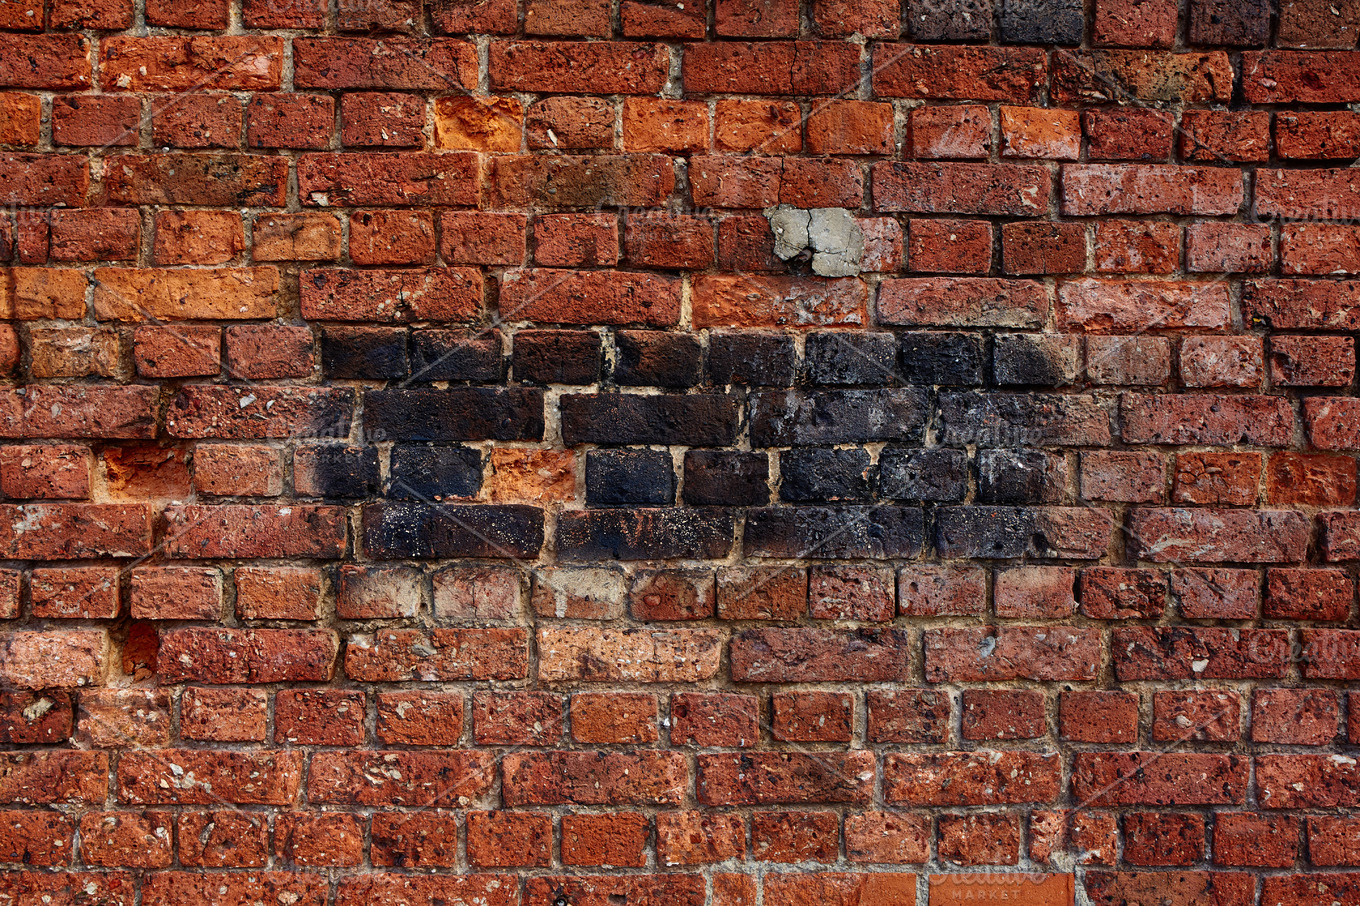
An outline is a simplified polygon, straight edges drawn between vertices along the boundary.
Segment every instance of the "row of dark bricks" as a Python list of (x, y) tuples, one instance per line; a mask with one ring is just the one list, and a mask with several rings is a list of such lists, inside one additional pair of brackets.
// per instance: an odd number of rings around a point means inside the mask
[[(700, 338), (696, 335), (642, 330), (616, 331), (607, 376), (615, 385), (687, 388), (702, 384), (705, 374), (714, 385), (741, 384), (787, 388), (800, 380), (810, 384), (882, 386), (900, 384), (982, 386), (989, 378), (998, 385), (1056, 386), (1072, 382), (1077, 376), (1047, 353), (1050, 342), (1036, 335), (1002, 335), (990, 343), (981, 335), (937, 332), (895, 334), (840, 331), (808, 334), (801, 366), (791, 335), (765, 332), (715, 332), (710, 339), (706, 367)], [(321, 333), (321, 356), (325, 375), (338, 379), (498, 382), (506, 378), (498, 335), (470, 338), (463, 332), (417, 329), (409, 334), (399, 327), (325, 328)], [(578, 330), (527, 329), (516, 332), (510, 363), (514, 380), (528, 383), (586, 385), (605, 379), (606, 357), (599, 332)]]

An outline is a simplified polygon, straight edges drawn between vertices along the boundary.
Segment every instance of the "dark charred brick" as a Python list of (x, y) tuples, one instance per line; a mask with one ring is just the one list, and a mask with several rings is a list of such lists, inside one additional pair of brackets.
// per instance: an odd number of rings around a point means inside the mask
[[(937, 512), (937, 549), (942, 558), (1009, 559), (1027, 556), (1052, 557), (1089, 555), (1094, 547), (1103, 552), (1112, 528), (1105, 513), (1082, 510), (1077, 512), (1088, 513), (1089, 523), (1048, 518), (1044, 510), (1037, 508), (989, 506), (943, 508)], [(1059, 511), (1065, 515), (1074, 511), (1067, 509)]]
[(445, 381), (466, 381), (478, 383), (494, 383), (503, 380), (502, 344), (499, 334), (483, 335), (470, 335), (464, 331), (435, 329), (421, 329), (411, 332), (410, 375), (413, 380), (422, 382)]
[(708, 509), (655, 508), (645, 509), (571, 511), (562, 513), (557, 526), (556, 545), (559, 558), (572, 561), (678, 559), (717, 559), (727, 556), (731, 549), (734, 537), (734, 523), (729, 515)]
[(920, 389), (903, 389), (764, 392), (753, 395), (751, 402), (751, 440), (755, 447), (885, 441), (916, 441), (920, 438), (928, 412), (926, 396)]
[(361, 515), (364, 552), (374, 559), (439, 559), (465, 557), (507, 558), (532, 558), (537, 556), (543, 541), (543, 512), (535, 507), (512, 505), (444, 505), (409, 502), (386, 501), (365, 506)]
[(672, 459), (668, 451), (644, 450), (592, 450), (586, 454), (586, 503), (595, 506), (605, 506), (631, 504), (662, 505), (675, 503), (675, 478)]
[(686, 388), (698, 384), (702, 378), (702, 352), (698, 339), (689, 335), (673, 334), (662, 331), (629, 330), (619, 332), (616, 336), (617, 357), (614, 367), (613, 377), (618, 384), (628, 386), (653, 386), (671, 388)]
[(1083, 0), (1001, 0), (1001, 39), (1007, 43), (1076, 45), (1082, 42), (1084, 24)]
[(1108, 445), (1110, 441), (1109, 415), (1094, 398), (1086, 396), (989, 392), (942, 392), (939, 407), (943, 422), (942, 441), (950, 445), (977, 444), (993, 446), (1088, 445)]
[(825, 332), (808, 335), (805, 350), (805, 371), (808, 381), (814, 384), (833, 385), (870, 385), (879, 386), (895, 382), (894, 362), (896, 355), (896, 341), (894, 335), (887, 333)]
[(458, 445), (432, 446), (397, 444), (392, 448), (387, 494), (390, 498), (435, 501), (447, 498), (475, 496), (481, 488), (483, 473), (482, 453), (475, 449)]
[(1065, 495), (1067, 474), (1066, 461), (1063, 456), (1035, 450), (983, 450), (978, 453), (978, 498), (982, 503), (997, 504), (1060, 503)]
[(324, 373), (330, 378), (353, 379), (391, 379), (404, 377), (408, 371), (406, 332), (401, 329), (378, 327), (357, 328), (328, 328), (321, 332), (321, 356)]
[(682, 495), (686, 504), (703, 506), (759, 506), (769, 503), (769, 462), (767, 454), (755, 452), (692, 450), (686, 452), (684, 462), (684, 487)]
[(430, 389), (402, 389), (370, 391), (365, 394), (364, 409), (365, 431), (372, 440), (424, 441), (499, 440), (542, 440), (544, 428), (544, 397), (542, 391), (511, 388), (451, 388), (446, 390)]
[(756, 386), (791, 386), (794, 379), (796, 356), (793, 340), (786, 335), (766, 332), (715, 332), (710, 336), (708, 368), (710, 379), (716, 385), (741, 384)]
[(1271, 4), (1270, 0), (1191, 0), (1188, 18), (1188, 38), (1190, 43), (1200, 45), (1262, 46), (1269, 40)]
[(524, 330), (514, 334), (512, 362), (515, 380), (543, 384), (564, 384), (581, 385), (594, 383), (600, 379), (602, 357), (600, 336), (592, 331), (568, 330)]
[(745, 555), (759, 557), (836, 559), (866, 558), (883, 559), (915, 557), (921, 549), (924, 536), (924, 516), (919, 508), (882, 506), (878, 507), (830, 507), (760, 508), (749, 511), (745, 535)]
[(588, 443), (607, 445), (657, 444), (675, 444), (723, 446), (733, 444), (736, 435), (737, 409), (734, 398), (721, 394), (669, 395), (601, 394), (597, 395), (566, 395), (561, 398), (561, 425), (563, 441), (567, 446)]
[(907, 0), (907, 19), (909, 32), (912, 38), (923, 41), (986, 41), (992, 32), (994, 0)]
[(899, 371), (904, 382), (916, 384), (963, 386), (979, 386), (983, 383), (986, 361), (986, 341), (983, 337), (962, 333), (909, 333), (901, 336), (899, 346)]
[(993, 374), (998, 385), (1029, 385), (1051, 387), (1071, 385), (1076, 379), (1079, 371), (1078, 338), (1044, 335), (1020, 334), (997, 337), (994, 342), (993, 359)]
[(803, 448), (783, 452), (780, 457), (780, 499), (789, 502), (865, 501), (871, 496), (872, 468), (868, 452), (862, 449)]
[(380, 483), (377, 447), (334, 444), (300, 446), (295, 454), (296, 488), (299, 494), (327, 498), (363, 498), (375, 493)]
[(878, 481), (880, 497), (892, 500), (915, 500), (937, 502), (961, 501), (966, 497), (968, 488), (968, 457), (965, 451), (944, 449), (926, 450), (896, 447), (886, 447), (880, 456)]

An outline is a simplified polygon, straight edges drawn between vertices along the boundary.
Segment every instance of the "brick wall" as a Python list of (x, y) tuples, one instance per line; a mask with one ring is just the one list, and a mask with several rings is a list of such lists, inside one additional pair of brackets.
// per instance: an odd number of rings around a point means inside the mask
[(977, 900), (1109, 906), (1320, 906), (1360, 903), (1360, 629), (1356, 624), (1359, 281), (1360, 87), (1356, 0), (306, 0), (0, 0), (0, 437), (0, 904), (75, 906), (920, 906)]

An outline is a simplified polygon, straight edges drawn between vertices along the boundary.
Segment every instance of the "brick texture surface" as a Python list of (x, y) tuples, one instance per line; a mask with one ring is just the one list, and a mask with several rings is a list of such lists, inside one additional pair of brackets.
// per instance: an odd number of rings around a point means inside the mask
[(1336, 0), (0, 0), (0, 903), (102, 906), (946, 906), (982, 900), (1051, 906), (1322, 906), (1360, 903), (1360, 480), (1360, 226), (1360, 1)]

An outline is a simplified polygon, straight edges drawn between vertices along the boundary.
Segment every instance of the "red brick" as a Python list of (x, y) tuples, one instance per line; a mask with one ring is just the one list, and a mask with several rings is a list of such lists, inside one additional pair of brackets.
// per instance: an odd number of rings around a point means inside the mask
[(846, 753), (758, 753), (702, 754), (698, 755), (697, 799), (703, 805), (745, 805), (828, 803), (868, 803), (874, 772), (872, 754), (863, 750)]
[(543, 93), (588, 93), (650, 95), (658, 93), (666, 80), (669, 69), (668, 53), (664, 45), (621, 41), (586, 43), (538, 41), (492, 41), (490, 48), (491, 89)]
[(916, 743), (938, 743), (945, 739), (951, 722), (952, 702), (946, 693), (927, 690), (902, 690), (897, 692), (871, 691), (867, 693), (868, 718), (866, 736), (871, 742)]
[(697, 205), (725, 208), (763, 208), (781, 203), (801, 207), (859, 207), (864, 194), (862, 171), (856, 161), (831, 158), (786, 159), (717, 155), (693, 157), (690, 166), (691, 193)]
[(40, 138), (41, 120), (41, 99), (35, 95), (9, 93), (0, 98), (0, 141), (7, 145), (36, 146)]
[(338, 641), (332, 632), (317, 630), (180, 628), (163, 631), (161, 656), (162, 676), (166, 682), (201, 681), (217, 683), (250, 683), (296, 681), (328, 681), (333, 674)]
[(371, 860), (376, 866), (387, 866), (450, 867), (457, 864), (458, 832), (458, 820), (454, 813), (436, 810), (422, 810), (412, 814), (393, 812), (379, 813), (373, 818)]
[(646, 816), (638, 813), (617, 813), (602, 815), (569, 815), (562, 818), (561, 857), (564, 865), (643, 867), (647, 862), (647, 844), (651, 825)]
[(312, 150), (321, 150), (330, 146), (335, 120), (335, 101), (331, 96), (308, 94), (261, 94), (253, 94), (247, 105), (246, 143), (249, 148), (292, 148)]
[(1193, 692), (1156, 692), (1153, 697), (1152, 739), (1180, 742), (1188, 740), (1220, 742), (1237, 740), (1241, 736), (1240, 719), (1240, 699), (1236, 693), (1211, 691)]
[(917, 163), (879, 162), (872, 167), (873, 194), (877, 210), (884, 212), (1031, 216), (1047, 210), (1052, 181), (1048, 169), (1028, 165), (969, 163)]
[(301, 752), (254, 753), (179, 749), (161, 749), (154, 753), (124, 752), (118, 766), (118, 785), (121, 800), (129, 804), (287, 804), (294, 801), (301, 783), (303, 762)]
[(89, 812), (80, 817), (81, 851), (86, 865), (105, 867), (163, 868), (171, 865), (173, 845), (170, 814), (165, 812)]
[(134, 333), (134, 357), (138, 373), (146, 377), (167, 378), (217, 375), (221, 368), (220, 351), (221, 328), (214, 326), (185, 325), (176, 327), (156, 326), (138, 326)]
[(299, 195), (304, 205), (319, 207), (347, 205), (473, 205), (477, 203), (477, 155), (470, 153), (427, 154), (420, 152), (391, 153), (369, 152), (336, 154), (321, 153), (303, 154), (297, 164)]
[(388, 36), (381, 39), (364, 38), (310, 37), (296, 39), (293, 43), (295, 83), (300, 88), (342, 89), (437, 90), (476, 86), (476, 50), (469, 42), (445, 39), (420, 39)]
[(181, 696), (180, 733), (183, 739), (229, 742), (263, 742), (266, 737), (266, 724), (268, 716), (268, 694), (262, 690), (243, 688), (188, 687)]
[(502, 767), (504, 775), (502, 797), (507, 806), (572, 804), (585, 805), (675, 805), (682, 797), (689, 772), (684, 757), (676, 752), (637, 752), (572, 751), (540, 753), (514, 753), (504, 756)]
[(685, 3), (681, 0), (662, 0), (658, 3), (651, 0), (622, 0), (620, 7), (623, 35), (627, 37), (662, 37), (701, 38), (705, 35), (706, 21), (705, 8)]
[(1183, 116), (1179, 143), (1181, 156), (1188, 161), (1206, 161), (1218, 163), (1237, 162), (1265, 162), (1270, 157), (1270, 116), (1263, 112), (1241, 111), (1189, 111)]
[(847, 693), (827, 692), (776, 692), (772, 697), (772, 715), (771, 732), (776, 740), (800, 742), (849, 742), (852, 736), (854, 721), (854, 707), (852, 698)]
[(1086, 616), (1098, 619), (1139, 619), (1156, 618), (1164, 612), (1167, 587), (1167, 575), (1161, 571), (1104, 567), (1083, 570), (1081, 578), (1081, 610)]
[(1093, 161), (1127, 161), (1164, 162), (1170, 157), (1173, 146), (1174, 117), (1168, 112), (1136, 107), (1121, 107), (1113, 109), (1098, 109), (1082, 111), (1082, 125), (1088, 140), (1088, 158)]
[(1360, 863), (1360, 820), (1348, 817), (1320, 816), (1310, 816), (1307, 820), (1307, 837), (1309, 858), (1313, 865), (1321, 867), (1344, 866), (1353, 866)]
[(664, 152), (704, 151), (709, 147), (709, 119), (707, 105), (701, 103), (640, 98), (626, 98), (622, 108), (622, 137), (624, 150), (630, 152), (659, 151)]
[(719, 99), (715, 105), (714, 135), (717, 149), (721, 151), (740, 152), (758, 152), (768, 154), (795, 153), (802, 150), (802, 119), (799, 107), (796, 103), (755, 99)]
[(502, 622), (517, 620), (523, 613), (523, 598), (520, 575), (513, 570), (496, 568), (470, 569), (453, 567), (438, 571), (432, 575), (434, 612), (440, 619), (457, 621)]
[(428, 746), (439, 745), (456, 746), (461, 738), (464, 725), (464, 709), (462, 693), (431, 690), (419, 690), (410, 692), (379, 692), (376, 699), (377, 738), (386, 744)]
[(767, 42), (725, 42), (685, 45), (682, 63), (683, 85), (686, 94), (816, 95), (839, 95), (860, 84), (860, 48), (840, 42), (801, 41)]
[(730, 693), (676, 693), (671, 700), (670, 713), (671, 726), (670, 737), (672, 744), (707, 746), (751, 747), (760, 741), (760, 708), (758, 700), (753, 696)]
[(916, 864), (928, 861), (930, 849), (930, 819), (923, 814), (874, 811), (845, 816), (844, 828), (847, 858), (853, 862), (883, 864)]
[(0, 858), (7, 862), (44, 867), (69, 865), (73, 854), (74, 825), (71, 819), (58, 813), (8, 810), (0, 813)]
[(620, 258), (618, 220), (612, 215), (588, 215), (564, 214), (539, 216), (534, 221), (535, 259), (537, 264), (552, 267), (615, 266)]
[(1269, 270), (1274, 257), (1270, 229), (1266, 225), (1219, 223), (1197, 223), (1186, 227), (1187, 267), (1192, 272), (1227, 273), (1263, 273)]
[(1177, 503), (1248, 506), (1257, 503), (1264, 458), (1260, 453), (1204, 452), (1189, 452), (1177, 454), (1174, 478), (1173, 500)]
[(668, 866), (706, 864), (744, 858), (746, 847), (746, 832), (744, 820), (740, 815), (689, 810), (659, 812), (656, 817), (656, 842), (658, 862)]
[(1089, 680), (1095, 677), (1099, 645), (1098, 633), (1085, 628), (1048, 630), (1037, 627), (1007, 625), (993, 628), (951, 628), (927, 629), (924, 634), (926, 679), (931, 682), (960, 682), (1020, 679), (1045, 680)]
[(545, 867), (551, 864), (553, 836), (551, 815), (534, 813), (492, 812), (470, 812), (467, 817), (467, 856), (470, 864), (480, 867)]
[(1354, 503), (1356, 496), (1356, 462), (1352, 457), (1322, 454), (1276, 453), (1270, 459), (1266, 477), (1268, 499), (1273, 504), (1290, 504), (1310, 506), (1347, 505)]
[(975, 815), (942, 815), (939, 820), (939, 855), (942, 862), (964, 865), (1014, 865), (1019, 861), (1020, 829), (1019, 816), (1014, 814), (979, 814)]
[(193, 96), (179, 96), (174, 104), (160, 105), (154, 101), (151, 113), (153, 145), (186, 148), (218, 148), (235, 149), (239, 147), (243, 120), (241, 100), (232, 95), (206, 94)]
[(305, 557), (337, 560), (345, 547), (346, 534), (345, 511), (340, 507), (304, 506), (224, 505), (191, 505), (167, 508), (164, 519), (173, 540), (167, 546), (167, 554), (173, 558), (198, 559), (202, 558)]
[(672, 326), (679, 319), (680, 287), (676, 278), (639, 273), (629, 274), (541, 269), (508, 272), (502, 282), (500, 305), (502, 317), (507, 320), (529, 320), (570, 324), (618, 324), (641, 323), (653, 326)]
[(1141, 102), (1172, 105), (1191, 104), (1227, 104), (1231, 97), (1232, 64), (1226, 52), (1174, 53), (1139, 50), (1107, 50), (1092, 52), (1059, 50), (1054, 56), (1050, 91), (1054, 103), (1061, 105), (1115, 103), (1127, 104)]
[(1074, 795), (1091, 806), (1240, 804), (1244, 801), (1248, 769), (1246, 760), (1236, 755), (1203, 753), (1091, 752), (1075, 754), (1073, 764), (1072, 787)]
[(833, 154), (886, 155), (893, 153), (893, 109), (890, 104), (845, 100), (835, 100), (816, 105), (806, 121), (807, 139), (807, 150), (812, 153)]
[(1125, 815), (1123, 820), (1125, 840), (1124, 859), (1126, 863), (1138, 866), (1184, 866), (1203, 860), (1205, 843), (1205, 823), (1202, 815), (1149, 812), (1133, 812)]
[(885, 622), (891, 620), (896, 612), (895, 576), (889, 570), (871, 567), (847, 566), (813, 567), (809, 573), (808, 595), (811, 615), (817, 619), (859, 620), (873, 622)]
[(348, 148), (379, 147), (423, 147), (426, 100), (418, 96), (394, 92), (357, 92), (342, 95), (340, 109), (340, 133), (342, 143)]
[(198, 445), (194, 459), (194, 484), (198, 491), (209, 496), (276, 496), (282, 492), (282, 470), (279, 451), (266, 446), (227, 444)]
[(91, 460), (90, 450), (86, 446), (65, 444), (21, 445), (11, 444), (0, 449), (0, 491), (10, 498), (83, 499), (89, 497)]
[(753, 813), (751, 820), (752, 860), (788, 863), (817, 862), (831, 863), (837, 860), (839, 845), (839, 816), (833, 812), (776, 812), (761, 811)]
[(584, 149), (613, 149), (615, 142), (616, 109), (614, 105), (594, 97), (548, 97), (531, 104), (526, 110), (525, 121), (529, 149), (577, 150)]
[(280, 855), (295, 866), (327, 868), (355, 866), (361, 863), (363, 855), (363, 830), (361, 822), (355, 816), (339, 813), (294, 813), (281, 817), (276, 828), (277, 845)]
[(473, 735), (479, 745), (545, 746), (553, 744), (562, 737), (564, 724), (562, 697), (546, 692), (476, 692), (473, 698)]
[(993, 231), (991, 224), (984, 221), (929, 219), (912, 219), (909, 224), (907, 253), (909, 271), (922, 273), (985, 274), (989, 272), (992, 257)]
[(214, 901), (227, 906), (245, 906), (249, 903), (286, 900), (299, 906), (323, 906), (328, 888), (321, 875), (313, 874), (296, 874), (287, 872), (215, 873), (166, 871), (150, 875), (143, 889), (142, 898), (146, 906), (176, 906), (180, 903)]
[(1279, 386), (1319, 386), (1342, 387), (1350, 384), (1355, 372), (1355, 348), (1353, 339), (1348, 337), (1284, 336), (1271, 336), (1269, 347), (1269, 359), (1272, 382)]
[(422, 573), (417, 569), (401, 566), (369, 566), (346, 564), (340, 567), (336, 579), (336, 615), (342, 619), (360, 620), (413, 618), (417, 614), (425, 597)]
[(1360, 154), (1360, 116), (1350, 111), (1282, 111), (1276, 118), (1275, 139), (1277, 152), (1282, 159), (1345, 159), (1353, 157), (1352, 148)]
[(1216, 816), (1213, 834), (1214, 861), (1219, 865), (1288, 868), (1294, 865), (1298, 852), (1299, 820), (1291, 816), (1257, 815), (1242, 813), (1221, 813)]
[(365, 696), (360, 692), (344, 690), (299, 689), (279, 691), (275, 703), (275, 742), (306, 745), (355, 746), (362, 744), (365, 738)]
[(1011, 690), (969, 690), (964, 691), (962, 698), (962, 738), (972, 740), (1032, 739), (1044, 736), (1047, 732), (1044, 695), (1038, 692)]
[(1048, 76), (1044, 53), (1035, 48), (968, 47), (937, 45), (904, 45), (882, 44), (874, 48), (872, 70), (872, 86), (875, 93), (884, 97), (988, 101), (998, 101), (1021, 104), (1037, 100), (1038, 91)]
[(1337, 695), (1329, 689), (1259, 689), (1254, 692), (1252, 700), (1251, 737), (1253, 742), (1278, 743), (1297, 745), (1328, 745), (1337, 737), (1340, 708)]
[(0, 201), (8, 205), (84, 205), (89, 189), (90, 179), (88, 159), (77, 155), (51, 156), (9, 153), (0, 156)]
[(701, 216), (675, 215), (652, 212), (631, 213), (625, 221), (624, 247), (626, 257), (631, 267), (704, 269), (714, 262), (714, 229), (712, 221)]
[(1268, 50), (1244, 52), (1242, 62), (1242, 87), (1247, 103), (1258, 104), (1324, 103), (1343, 104), (1360, 99), (1351, 80), (1357, 61), (1353, 55), (1314, 51)]
[(886, 801), (920, 805), (970, 806), (1052, 801), (1058, 796), (1061, 785), (1059, 757), (1025, 752), (974, 753), (964, 752), (945, 752), (926, 754), (890, 754), (885, 758), (883, 795)]
[(1098, 46), (1151, 47), (1168, 48), (1175, 43), (1179, 5), (1173, 0), (1148, 0), (1140, 3), (1135, 0), (1098, 0), (1095, 8), (1094, 27), (1094, 43)]
[(609, 37), (611, 33), (610, 4), (601, 0), (570, 0), (564, 3), (552, 3), (545, 0), (529, 0), (525, 12), (525, 32), (529, 35), (562, 36), (588, 36)]
[[(398, 629), (384, 630), (371, 636), (350, 636), (346, 650), (345, 671), (352, 678), (370, 682), (393, 682), (412, 679), (435, 680), (466, 679), (521, 679), (527, 672), (527, 635), (522, 628), (469, 628), (464, 629), (435, 629), (430, 631)], [(435, 655), (427, 654), (433, 648)]]
[(571, 712), (572, 736), (577, 742), (593, 744), (641, 744), (655, 742), (659, 739), (657, 728), (657, 702), (654, 695), (639, 693), (577, 693), (571, 697)]
[(1087, 691), (1064, 691), (1060, 698), (1060, 734), (1063, 738), (1083, 742), (1110, 744), (1129, 744), (1137, 742), (1139, 721), (1138, 696), (1128, 692), (1091, 690)]
[(114, 36), (100, 41), (101, 84), (111, 88), (134, 91), (229, 90), (276, 89), (280, 87), (284, 39), (276, 37), (236, 36), (175, 36), (134, 38)]
[(90, 49), (86, 37), (79, 35), (31, 35), (7, 34), (0, 37), (0, 83), (12, 88), (81, 89), (90, 87), (91, 73), (89, 55)]
[(72, 96), (54, 98), (52, 117), (53, 144), (69, 146), (98, 146), (105, 147), (128, 146), (137, 144), (142, 102), (137, 98), (114, 96)]
[(1009, 157), (1057, 160), (1077, 160), (1080, 156), (1082, 133), (1079, 116), (1075, 111), (1051, 110), (1040, 108), (1002, 106), (1000, 110), (1000, 132), (1002, 157)]
[(916, 875), (885, 872), (863, 873), (797, 872), (793, 873), (771, 873), (766, 876), (763, 902), (769, 906), (800, 906), (812, 903), (874, 903), (883, 906), (913, 906), (916, 902)]
[(221, 615), (222, 585), (220, 571), (211, 567), (139, 567), (131, 573), (129, 600), (133, 619), (184, 620), (196, 620), (217, 621)]
[(1356, 765), (1348, 758), (1309, 753), (1301, 754), (1258, 755), (1255, 759), (1257, 789), (1259, 802), (1266, 809), (1322, 808), (1353, 807), (1356, 801)]

